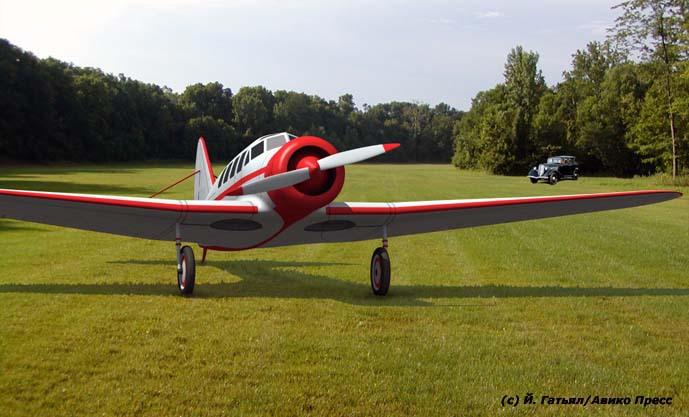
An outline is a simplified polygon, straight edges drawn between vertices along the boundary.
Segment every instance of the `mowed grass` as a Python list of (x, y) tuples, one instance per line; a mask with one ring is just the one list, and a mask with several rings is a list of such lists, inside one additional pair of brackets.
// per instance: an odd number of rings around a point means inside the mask
[[(125, 416), (142, 415), (219, 416), (223, 415), (464, 416), (688, 415), (689, 411), (689, 196), (680, 199), (646, 207), (390, 239), (393, 282), (388, 297), (373, 297), (368, 280), (369, 257), (379, 241), (301, 246), (230, 253), (209, 252), (209, 262), (197, 268), (197, 287), (193, 299), (176, 295), (174, 242), (155, 242), (0, 219), (0, 416)], [(440, 165), (356, 165), (347, 168), (345, 188), (337, 201), (400, 201), (567, 194), (661, 188), (652, 179), (587, 178), (550, 185), (531, 185), (525, 177), (496, 177)], [(0, 170), (0, 187), (87, 193), (146, 196), (191, 171), (191, 166), (176, 164), (149, 166), (8, 167)], [(561, 397), (634, 397), (638, 395), (674, 398), (671, 405), (540, 405), (541, 395)], [(502, 407), (503, 395), (523, 395), (533, 392), (538, 405)], [(160, 197), (188, 199), (192, 192), (189, 181)]]

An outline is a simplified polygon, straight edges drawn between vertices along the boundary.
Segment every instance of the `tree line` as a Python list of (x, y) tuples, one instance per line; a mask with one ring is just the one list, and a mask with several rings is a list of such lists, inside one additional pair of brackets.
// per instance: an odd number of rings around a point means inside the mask
[(168, 88), (133, 80), (123, 75), (115, 76), (93, 68), (82, 68), (52, 58), (40, 59), (0, 38), (0, 159), (47, 162), (58, 161), (124, 161), (154, 159), (194, 159), (197, 137), (204, 136), (213, 157), (220, 161), (229, 159), (258, 137), (273, 132), (288, 131), (297, 135), (313, 135), (325, 138), (341, 150), (387, 142), (401, 142), (403, 147), (380, 159), (390, 162), (449, 162), (452, 155), (454, 126), (463, 113), (443, 103), (433, 107), (422, 103), (393, 102), (357, 108), (351, 94), (344, 94), (336, 101), (292, 91), (271, 91), (261, 86), (241, 87), (237, 93), (217, 82), (190, 85), (179, 95)]
[(525, 174), (530, 166), (553, 154), (575, 154), (586, 173), (600, 171), (622, 176), (660, 172), (689, 173), (689, 0), (629, 0), (614, 6), (620, 13), (605, 42), (593, 42), (573, 54), (571, 68), (563, 73), (563, 81), (548, 87), (538, 66), (539, 54), (517, 46), (508, 53), (504, 71), (504, 82), (475, 96), (469, 111), (465, 113), (443, 103), (432, 107), (423, 103), (393, 102), (357, 108), (351, 94), (344, 94), (336, 101), (293, 91), (271, 91), (262, 86), (242, 87), (236, 93), (219, 83), (193, 84), (178, 94), (168, 88), (69, 64), (52, 58), (40, 59), (0, 38), (0, 159), (35, 161), (123, 161), (153, 159), (193, 159), (197, 136), (204, 136), (215, 159), (228, 160), (257, 137), (279, 131), (324, 137), (341, 150), (385, 142), (401, 142), (403, 147), (378, 159), (387, 162), (451, 162), (462, 168), (480, 169), (499, 174)]
[(605, 42), (590, 42), (585, 49), (574, 52), (570, 69), (564, 72), (563, 81), (551, 87), (547, 87), (538, 65), (539, 54), (517, 46), (511, 50), (505, 63), (504, 82), (489, 90), (480, 92), (473, 99), (471, 108), (455, 127), (455, 147), (453, 162), (457, 167), (482, 169), (501, 174), (524, 174), (535, 163), (555, 154), (576, 155), (586, 172), (604, 171), (619, 176), (660, 172), (689, 173), (689, 64), (689, 3), (685, 0), (630, 0), (614, 7), (621, 12)]

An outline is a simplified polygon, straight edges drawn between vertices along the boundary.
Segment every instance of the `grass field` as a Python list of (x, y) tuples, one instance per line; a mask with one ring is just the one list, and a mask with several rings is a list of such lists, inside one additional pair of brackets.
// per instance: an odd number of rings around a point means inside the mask
[[(647, 207), (391, 239), (393, 280), (388, 297), (373, 297), (368, 280), (369, 260), (377, 241), (303, 246), (232, 253), (210, 252), (208, 264), (198, 267), (195, 298), (177, 296), (173, 243), (147, 241), (0, 219), (0, 313), (0, 416), (124, 416), (137, 415), (214, 416), (227, 415), (466, 416), (689, 415), (689, 188), (681, 199)], [(395, 201), (564, 194), (660, 188), (652, 179), (583, 178), (554, 185), (532, 185), (523, 177), (496, 177), (439, 165), (356, 165), (347, 169), (347, 181), (338, 201)], [(190, 171), (186, 165), (126, 166), (5, 167), (0, 170), (0, 188), (10, 188), (146, 196)], [(541, 397), (631, 397), (632, 405), (540, 405)], [(502, 407), (502, 397), (533, 393), (538, 404)], [(635, 396), (672, 397), (672, 405), (633, 405)], [(161, 197), (190, 198), (192, 184), (186, 183)]]

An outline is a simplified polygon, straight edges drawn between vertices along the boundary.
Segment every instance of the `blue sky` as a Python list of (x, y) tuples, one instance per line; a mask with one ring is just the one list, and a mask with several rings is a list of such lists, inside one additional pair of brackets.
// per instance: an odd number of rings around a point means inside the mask
[(52, 56), (82, 66), (96, 67), (115, 74), (123, 73), (135, 79), (167, 86), (178, 92), (191, 83), (217, 81), (236, 91), (240, 86), (261, 84), (273, 90), (288, 89), (333, 99), (344, 93), (352, 93), (357, 105), (394, 101), (445, 102), (460, 109), (468, 109), (475, 94), (502, 81), (503, 65), (510, 49), (519, 44), (540, 54), (539, 65), (549, 85), (559, 82), (563, 71), (569, 68), (572, 54), (592, 40), (604, 40), (606, 28), (614, 22), (617, 12), (610, 7), (619, 1), (600, 0), (520, 1), (381, 1), (170, 0), (61, 1), (0, 0), (0, 36), (40, 57)]

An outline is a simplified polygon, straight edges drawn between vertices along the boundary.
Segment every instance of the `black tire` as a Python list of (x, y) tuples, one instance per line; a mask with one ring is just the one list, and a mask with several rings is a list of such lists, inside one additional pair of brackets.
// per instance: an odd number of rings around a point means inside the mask
[(548, 181), (550, 185), (556, 185), (559, 179), (557, 174), (555, 173), (550, 174)]
[(390, 284), (390, 260), (388, 252), (385, 248), (379, 247), (374, 252), (371, 260), (370, 277), (372, 291), (377, 296), (383, 296), (387, 294)]
[(529, 178), (532, 184), (535, 184), (539, 181), (535, 178)]
[(579, 172), (576, 168), (573, 174), (573, 180), (578, 180), (579, 176)]
[(195, 282), (195, 260), (192, 248), (188, 246), (184, 246), (181, 250), (181, 258), (180, 256), (181, 269), (177, 274), (178, 290), (179, 288), (181, 295), (188, 296), (193, 293)]

